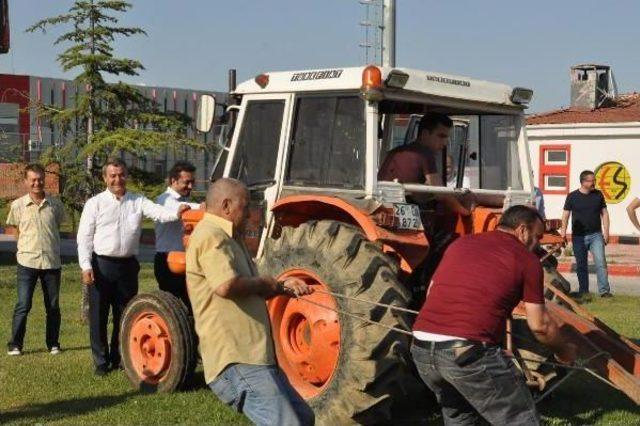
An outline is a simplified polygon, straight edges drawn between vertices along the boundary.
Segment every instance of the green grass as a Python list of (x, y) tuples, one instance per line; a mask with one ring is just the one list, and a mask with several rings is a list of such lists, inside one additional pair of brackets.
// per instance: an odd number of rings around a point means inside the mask
[[(123, 373), (112, 373), (102, 378), (94, 377), (90, 352), (87, 326), (79, 321), (80, 282), (76, 265), (66, 265), (63, 270), (61, 297), (62, 320), (61, 341), (63, 353), (55, 357), (45, 352), (44, 333), (44, 311), (42, 303), (42, 292), (38, 288), (34, 296), (34, 305), (28, 321), (24, 355), (19, 357), (7, 357), (3, 345), (0, 357), (0, 424), (160, 424), (248, 424), (244, 417), (239, 415), (219, 402), (211, 391), (205, 387), (202, 372), (198, 371), (193, 388), (180, 393), (141, 395), (133, 389)], [(15, 267), (1, 266), (0, 271), (0, 298), (3, 302), (0, 318), (0, 338), (3, 344), (9, 339), (12, 308), (15, 301)], [(151, 265), (145, 264), (141, 273), (141, 291), (152, 290), (156, 287)]]
[[(19, 424), (248, 424), (246, 419), (219, 403), (211, 391), (206, 387), (200, 370), (189, 390), (169, 395), (159, 394), (143, 395), (136, 392), (122, 373), (113, 373), (103, 378), (95, 378), (88, 346), (88, 329), (79, 320), (80, 285), (76, 264), (64, 266), (61, 299), (63, 319), (61, 340), (64, 352), (58, 356), (50, 356), (44, 349), (44, 315), (41, 290), (36, 290), (33, 309), (29, 317), (24, 356), (10, 358), (0, 351), (0, 423)], [(546, 423), (557, 425), (597, 424), (602, 425), (623, 425), (640, 424), (640, 413), (637, 406), (622, 394), (582, 372), (571, 379), (539, 407)], [(597, 300), (585, 306), (621, 333), (636, 339), (640, 338), (640, 298), (617, 296), (613, 299)], [(4, 344), (9, 338), (12, 309), (15, 299), (15, 268), (11, 266), (0, 266), (0, 298), (4, 307), (0, 312), (0, 338)], [(156, 289), (151, 265), (144, 264), (141, 273), (141, 291)]]

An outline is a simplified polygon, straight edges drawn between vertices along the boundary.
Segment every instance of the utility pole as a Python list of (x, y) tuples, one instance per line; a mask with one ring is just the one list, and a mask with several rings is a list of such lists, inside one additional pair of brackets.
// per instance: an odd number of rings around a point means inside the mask
[(364, 50), (364, 64), (374, 64), (381, 65), (382, 57), (382, 46), (381, 42), (383, 25), (382, 22), (382, 0), (359, 0), (359, 3), (364, 6), (365, 14), (364, 19), (359, 22), (364, 31), (364, 40), (358, 45)]
[(395, 57), (395, 46), (396, 10), (396, 0), (383, 0), (383, 17), (382, 40), (382, 65), (386, 67), (395, 67), (396, 60)]

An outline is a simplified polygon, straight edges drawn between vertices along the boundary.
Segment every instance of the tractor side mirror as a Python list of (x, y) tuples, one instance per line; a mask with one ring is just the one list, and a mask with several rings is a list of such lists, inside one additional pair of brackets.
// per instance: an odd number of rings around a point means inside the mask
[(206, 133), (210, 131), (214, 121), (214, 117), (215, 111), (216, 101), (214, 96), (209, 94), (201, 95), (199, 100), (196, 119), (196, 126), (197, 130), (201, 132)]

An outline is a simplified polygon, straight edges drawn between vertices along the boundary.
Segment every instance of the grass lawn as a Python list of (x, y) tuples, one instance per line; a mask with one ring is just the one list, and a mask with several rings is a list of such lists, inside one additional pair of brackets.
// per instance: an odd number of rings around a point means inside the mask
[[(212, 392), (205, 387), (201, 372), (197, 376), (191, 389), (171, 395), (156, 394), (142, 395), (132, 389), (123, 373), (113, 373), (103, 378), (94, 378), (88, 342), (88, 329), (79, 320), (80, 287), (76, 265), (66, 265), (63, 270), (61, 301), (63, 319), (61, 341), (64, 352), (57, 356), (50, 356), (44, 349), (44, 312), (42, 304), (42, 292), (38, 289), (34, 297), (34, 307), (29, 317), (24, 355), (20, 357), (7, 357), (2, 346), (0, 357), (0, 423), (18, 424), (249, 424), (246, 420), (218, 402)], [(556, 394), (541, 404), (540, 409), (547, 423), (561, 425), (585, 424), (622, 425), (640, 424), (640, 413), (637, 406), (620, 393), (585, 374), (579, 374), (558, 389)], [(586, 306), (620, 332), (636, 339), (640, 338), (640, 298), (617, 296), (609, 301), (598, 299)], [(3, 307), (0, 313), (0, 339), (3, 344), (9, 339), (12, 310), (15, 300), (15, 268), (11, 266), (0, 266), (0, 297)], [(155, 289), (151, 264), (144, 264), (141, 273), (141, 291)]]

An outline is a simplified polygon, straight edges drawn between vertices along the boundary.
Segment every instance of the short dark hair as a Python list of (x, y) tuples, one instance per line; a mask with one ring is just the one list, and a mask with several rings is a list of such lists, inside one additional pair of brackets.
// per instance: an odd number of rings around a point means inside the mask
[(179, 180), (181, 172), (186, 172), (193, 173), (196, 171), (196, 167), (191, 163), (187, 161), (178, 161), (173, 165), (169, 171), (168, 177), (170, 182), (173, 180)]
[(111, 157), (106, 160), (106, 161), (102, 168), (102, 172), (103, 176), (106, 176), (106, 173), (108, 166), (112, 166), (120, 168), (123, 168), (128, 175), (128, 168), (125, 162), (122, 160), (118, 158)]
[(517, 205), (509, 208), (503, 213), (498, 225), (498, 226), (512, 230), (516, 229), (519, 225), (525, 224), (530, 229), (537, 220), (544, 224), (544, 220), (538, 212), (532, 207), (521, 205)]
[(39, 164), (35, 163), (31, 163), (26, 166), (24, 170), (24, 178), (28, 177), (27, 176), (28, 172), (31, 172), (39, 174), (43, 176), (44, 177), (46, 172), (43, 166)]
[(595, 175), (593, 171), (589, 170), (585, 170), (581, 172), (579, 178), (581, 183), (585, 180), (587, 176), (591, 175)]
[(447, 115), (440, 113), (432, 112), (427, 113), (421, 118), (418, 129), (418, 134), (420, 134), (424, 129), (430, 132), (440, 125), (450, 128), (453, 126), (453, 122)]

